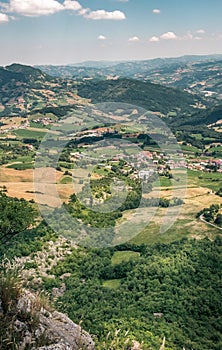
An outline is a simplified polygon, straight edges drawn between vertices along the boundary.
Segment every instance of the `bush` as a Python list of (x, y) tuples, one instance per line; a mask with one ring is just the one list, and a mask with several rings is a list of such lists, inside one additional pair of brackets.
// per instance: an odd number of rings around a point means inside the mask
[(21, 293), (24, 282), (21, 271), (22, 271), (21, 266), (15, 263), (16, 262), (11, 262), (7, 259), (6, 259), (1, 263), (0, 284), (0, 299), (2, 303), (2, 307), (3, 311), (4, 314), (8, 313), (13, 307), (17, 301)]

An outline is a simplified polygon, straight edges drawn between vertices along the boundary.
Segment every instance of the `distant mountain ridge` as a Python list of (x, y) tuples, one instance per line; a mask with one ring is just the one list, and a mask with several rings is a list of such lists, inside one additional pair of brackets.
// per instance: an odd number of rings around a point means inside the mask
[[(184, 128), (188, 125), (192, 125), (196, 127), (199, 125), (208, 125), (216, 122), (222, 118), (222, 112), (220, 102), (214, 109), (213, 104), (208, 104), (206, 100), (195, 94), (158, 84), (129, 78), (101, 79), (79, 80), (64, 78), (55, 78), (43, 72), (38, 68), (17, 64), (13, 64), (5, 67), (0, 67), (0, 116), (5, 116), (22, 115), (36, 111), (42, 113), (49, 111), (63, 117), (71, 107), (82, 103), (86, 103), (116, 102), (132, 104), (142, 107), (149, 111), (158, 112), (167, 117), (170, 125), (180, 128)], [(211, 61), (195, 63), (196, 66), (203, 66), (210, 69), (205, 69), (205, 74), (210, 76), (216, 71), (213, 67)], [(199, 109), (206, 103), (207, 110)], [(222, 60), (217, 62), (222, 65)], [(167, 71), (167, 66), (162, 69)], [(219, 78), (218, 87), (220, 82)]]
[(12, 65), (0, 68), (0, 115), (24, 114), (36, 110), (40, 110), (46, 107), (52, 107), (65, 106), (77, 103), (84, 99), (89, 99), (94, 103), (111, 101), (129, 103), (143, 107), (151, 111), (159, 112), (166, 116), (170, 112), (193, 114), (196, 106), (201, 103), (201, 99), (186, 92), (147, 82), (126, 78), (114, 80), (97, 79), (93, 80), (76, 82), (74, 79), (52, 77), (48, 74), (43, 72), (38, 68), (16, 64)]
[(96, 79), (102, 79), (106, 80), (109, 76), (114, 77), (129, 78), (156, 83), (163, 85), (175, 87), (183, 90), (185, 89), (192, 93), (198, 93), (206, 97), (221, 99), (222, 97), (222, 55), (208, 55), (204, 56), (184, 56), (176, 58), (160, 58), (148, 60), (138, 61), (113, 62), (113, 64), (110, 62), (99, 62), (85, 62), (78, 64), (63, 66), (37, 66), (45, 72), (53, 76), (67, 77), (77, 79), (75, 80)]

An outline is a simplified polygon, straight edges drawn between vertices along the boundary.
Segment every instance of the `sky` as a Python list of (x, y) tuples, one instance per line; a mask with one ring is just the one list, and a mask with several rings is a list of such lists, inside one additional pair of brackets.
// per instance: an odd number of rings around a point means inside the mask
[(194, 54), (211, 54), (222, 53), (222, 0), (104, 0), (0, 0), (0, 65), (5, 65), (15, 62), (32, 65), (37, 64), (70, 64), (83, 61), (98, 60), (118, 61), (123, 60), (141, 60), (159, 57), (171, 57)]

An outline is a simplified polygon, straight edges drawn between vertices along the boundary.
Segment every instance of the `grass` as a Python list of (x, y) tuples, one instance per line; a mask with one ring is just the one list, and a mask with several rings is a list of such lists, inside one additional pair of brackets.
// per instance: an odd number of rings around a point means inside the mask
[(28, 349), (49, 345), (49, 339), (45, 336), (44, 333), (39, 336), (35, 336), (35, 330), (39, 327), (40, 319), (40, 315), (44, 308), (46, 316), (46, 312), (53, 311), (49, 304), (48, 296), (41, 292), (38, 293), (28, 300), (27, 304), (22, 303), (23, 307), (18, 308), (17, 304), (20, 297), (22, 297), (24, 301), (28, 296), (24, 287), (26, 287), (26, 281), (23, 277), (23, 272), (22, 265), (16, 262), (11, 262), (6, 259), (1, 262), (0, 269), (0, 298), (2, 302), (2, 311), (0, 317), (0, 349), (5, 350), (13, 350), (18, 349), (18, 345), (22, 343), (24, 339), (24, 333), (22, 329), (17, 330), (15, 326), (15, 320), (18, 319), (21, 323), (26, 325), (28, 330), (31, 332), (32, 340), (32, 344), (30, 344), (26, 341), (25, 349)]
[(197, 140), (202, 140), (203, 136), (202, 138), (202, 134), (191, 134), (191, 137), (193, 137)]
[[(165, 208), (158, 209), (155, 215), (150, 222), (138, 235), (131, 239), (131, 243), (140, 245), (141, 244), (151, 244), (162, 243), (167, 244), (173, 241), (179, 240), (183, 238), (195, 238), (200, 239), (207, 237), (213, 240), (220, 232), (217, 228), (210, 227), (196, 218), (196, 214), (205, 207), (209, 207), (209, 205), (214, 204), (221, 203), (221, 199), (215, 195), (207, 194), (207, 188), (188, 188), (185, 200), (185, 204), (182, 206), (181, 211), (177, 213), (177, 208), (172, 208), (172, 212), (168, 214)], [(172, 221), (172, 226), (165, 232), (160, 232), (161, 222), (164, 220), (168, 221), (175, 218), (175, 222)], [(168, 217), (164, 215), (170, 215)]]
[(26, 156), (21, 156), (13, 160), (13, 162), (19, 162), (26, 163), (30, 163), (34, 160), (33, 159), (30, 155)]
[(199, 171), (188, 170), (188, 182), (189, 184), (193, 184), (199, 187), (203, 187), (208, 188), (214, 191), (217, 191), (222, 185), (222, 178), (221, 173), (206, 173)]
[(222, 153), (222, 146), (218, 146), (216, 147), (212, 147), (208, 150), (211, 152), (217, 152)]
[[(186, 228), (181, 225), (183, 225), (183, 221), (181, 220), (175, 225), (166, 232), (161, 234), (159, 225), (158, 225), (153, 222), (149, 223), (151, 224), (129, 242), (139, 245), (142, 244), (151, 244), (162, 243), (166, 244), (183, 238), (188, 236), (190, 231)], [(183, 227), (183, 229), (182, 230), (177, 226)]]
[(17, 164), (12, 164), (6, 167), (8, 168), (18, 170), (22, 170), (33, 169), (34, 165), (33, 163), (21, 163)]
[(72, 177), (68, 176), (64, 176), (60, 181), (60, 184), (71, 184), (72, 182)]
[(15, 304), (21, 293), (22, 286), (23, 284), (23, 280), (21, 274), (20, 266), (15, 263), (16, 262), (12, 263), (7, 259), (1, 262), (0, 285), (0, 298), (2, 302), (2, 307), (5, 314), (10, 311), (11, 307)]
[(103, 286), (106, 288), (112, 289), (116, 289), (120, 287), (121, 281), (120, 279), (111, 279), (113, 280), (108, 280), (103, 282)]
[(162, 187), (171, 187), (172, 185), (172, 181), (174, 180), (167, 178), (169, 177), (163, 176), (159, 176), (158, 180), (153, 183), (153, 187), (156, 187), (160, 185)]
[(23, 138), (28, 138), (41, 139), (45, 136), (46, 132), (40, 131), (35, 131), (24, 129), (18, 129), (20, 130), (15, 130), (14, 133), (15, 134), (20, 137)]
[(103, 167), (104, 168), (98, 168), (94, 170), (95, 174), (97, 174), (101, 176), (107, 176), (109, 174), (109, 170), (108, 170)]
[(195, 153), (200, 151), (200, 149), (196, 147), (192, 146), (185, 145), (187, 146), (183, 145), (182, 144), (181, 148), (186, 154), (186, 152), (191, 153)]
[(113, 265), (117, 265), (123, 262), (126, 262), (132, 259), (134, 260), (139, 258), (140, 257), (140, 253), (132, 251), (119, 251), (115, 252), (112, 258), (112, 263)]
[(43, 129), (48, 127), (46, 126), (41, 123), (37, 122), (38, 123), (31, 121), (30, 123), (30, 127), (35, 128)]

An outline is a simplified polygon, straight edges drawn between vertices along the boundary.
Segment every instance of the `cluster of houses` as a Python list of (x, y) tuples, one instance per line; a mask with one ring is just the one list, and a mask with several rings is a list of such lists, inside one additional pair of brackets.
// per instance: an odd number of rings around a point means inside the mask
[(222, 159), (208, 159), (204, 160), (198, 159), (193, 158), (195, 159), (189, 159), (189, 161), (187, 165), (187, 168), (191, 170), (196, 170), (206, 172), (212, 172), (212, 170), (222, 173)]
[[(119, 162), (120, 160), (124, 160), (131, 169), (138, 169), (137, 174), (133, 172), (133, 174), (141, 179), (146, 180), (155, 173), (158, 173), (163, 175), (167, 173), (171, 170), (180, 169), (187, 169), (199, 171), (208, 172), (216, 171), (222, 173), (222, 159), (206, 159), (204, 160), (192, 158), (187, 159), (183, 158), (182, 154), (178, 153), (172, 156), (170, 154), (166, 154), (162, 152), (150, 151), (140, 151), (133, 154), (129, 154), (121, 153), (117, 154), (110, 159), (114, 164)], [(72, 160), (76, 160), (85, 159), (89, 157), (83, 152), (75, 152), (71, 154)], [(105, 148), (104, 150), (104, 155), (100, 155), (101, 160), (107, 160), (107, 156), (105, 154)], [(101, 164), (105, 167), (105, 163)]]
[[(0, 134), (2, 134), (6, 133), (10, 131), (22, 129), (26, 129), (30, 127), (30, 122), (28, 119), (24, 121), (19, 125), (13, 125), (8, 128), (0, 128)], [(53, 122), (49, 117), (46, 117), (42, 118), (38, 118), (31, 121), (37, 124), (41, 124), (42, 126), (46, 126), (53, 123)]]
[(33, 120), (33, 122), (39, 124), (37, 123), (44, 125), (42, 126), (46, 126), (52, 123), (52, 122), (51, 118), (47, 117), (43, 117), (45, 118), (38, 118)]

